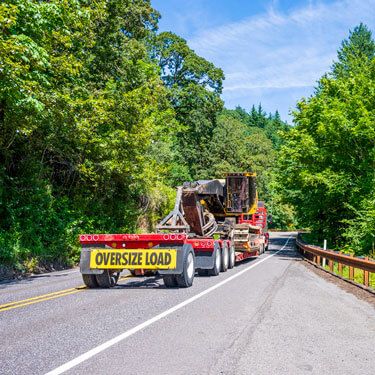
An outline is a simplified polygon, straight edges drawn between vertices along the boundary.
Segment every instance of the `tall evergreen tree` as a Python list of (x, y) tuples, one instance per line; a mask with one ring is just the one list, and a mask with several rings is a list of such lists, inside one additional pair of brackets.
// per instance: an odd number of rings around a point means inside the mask
[(349, 32), (349, 37), (341, 43), (341, 47), (338, 51), (337, 57), (338, 61), (333, 64), (332, 71), (333, 76), (337, 78), (341, 76), (348, 76), (349, 74), (362, 69), (362, 65), (369, 65), (375, 56), (375, 43), (372, 37), (372, 33), (367, 26), (361, 23), (353, 29), (355, 30)]

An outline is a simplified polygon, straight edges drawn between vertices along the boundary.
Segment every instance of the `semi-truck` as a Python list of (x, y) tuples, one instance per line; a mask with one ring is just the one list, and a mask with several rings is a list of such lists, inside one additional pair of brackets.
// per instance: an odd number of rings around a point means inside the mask
[(121, 271), (128, 270), (134, 275), (160, 275), (163, 279), (165, 287), (170, 288), (192, 286), (195, 275), (206, 276), (216, 276), (234, 267), (236, 263), (261, 254), (268, 248), (269, 236), (267, 232), (267, 210), (263, 202), (258, 201), (255, 173), (243, 172), (239, 173), (227, 173), (224, 179), (202, 180), (185, 183), (177, 188), (174, 208), (156, 227), (155, 233), (132, 234), (83, 234), (78, 237), (82, 247), (80, 261), (80, 269), (85, 285), (89, 288), (111, 288), (117, 284)]

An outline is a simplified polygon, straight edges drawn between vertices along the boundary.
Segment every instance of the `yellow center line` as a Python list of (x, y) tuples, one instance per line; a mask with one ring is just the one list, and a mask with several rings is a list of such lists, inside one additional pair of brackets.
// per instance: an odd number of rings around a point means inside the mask
[[(63, 293), (65, 294), (60, 294), (48, 297), (41, 299), (31, 301), (7, 307), (1, 308), (0, 307), (0, 312), (7, 311), (13, 309), (22, 307), (37, 303), (54, 299), (72, 294), (74, 294), (82, 291), (82, 289), (77, 289), (69, 292)], [(18, 301), (21, 302), (23, 301)]]
[[(5, 303), (0, 305), (0, 312), (6, 311), (17, 308), (26, 306), (37, 303), (46, 301), (76, 293), (87, 289), (86, 285), (81, 285), (76, 287), (49, 293), (29, 298), (22, 300)], [(119, 281), (127, 279), (132, 277), (132, 275), (126, 275), (119, 278)]]
[(21, 304), (19, 303), (24, 303), (30, 301), (42, 299), (42, 298), (51, 296), (56, 295), (63, 294), (70, 291), (76, 290), (76, 288), (69, 288), (71, 289), (67, 289), (49, 293), (33, 297), (22, 300), (11, 302), (0, 305), (0, 309), (14, 305)]

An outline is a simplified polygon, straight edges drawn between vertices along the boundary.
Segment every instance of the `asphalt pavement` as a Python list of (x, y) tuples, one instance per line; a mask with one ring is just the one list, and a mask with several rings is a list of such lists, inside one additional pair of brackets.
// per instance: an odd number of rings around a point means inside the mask
[(216, 277), (196, 277), (192, 288), (184, 289), (166, 289), (161, 279), (125, 276), (115, 288), (108, 290), (97, 289), (93, 290), (85, 289), (78, 270), (61, 271), (37, 276), (24, 280), (0, 284), (0, 374), (112, 374), (313, 374), (375, 374), (375, 309), (369, 304), (346, 292), (307, 269), (295, 251), (293, 233), (272, 233), (269, 251), (258, 258), (251, 259)]

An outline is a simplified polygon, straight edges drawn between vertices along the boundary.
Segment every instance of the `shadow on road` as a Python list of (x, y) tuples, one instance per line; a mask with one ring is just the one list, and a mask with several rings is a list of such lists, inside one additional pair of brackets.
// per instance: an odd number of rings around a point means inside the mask
[(275, 254), (275, 257), (283, 260), (287, 260), (302, 261), (302, 256), (298, 252), (295, 246), (295, 238), (291, 238), (288, 243), (284, 250), (280, 251), (280, 250), (285, 244), (290, 235), (281, 235), (276, 237), (272, 237), (270, 249), (266, 252), (269, 254)]
[[(51, 274), (46, 274), (34, 275), (26, 276), (21, 278), (8, 280), (4, 280), (0, 281), (0, 290), (8, 288), (15, 285), (26, 285), (24, 286), (32, 285), (33, 281), (42, 280), (44, 279), (49, 280), (47, 279), (52, 280), (57, 279), (66, 278), (70, 276), (71, 272), (66, 273), (56, 274), (53, 272), (49, 273)], [(62, 271), (57, 271), (60, 272)]]

